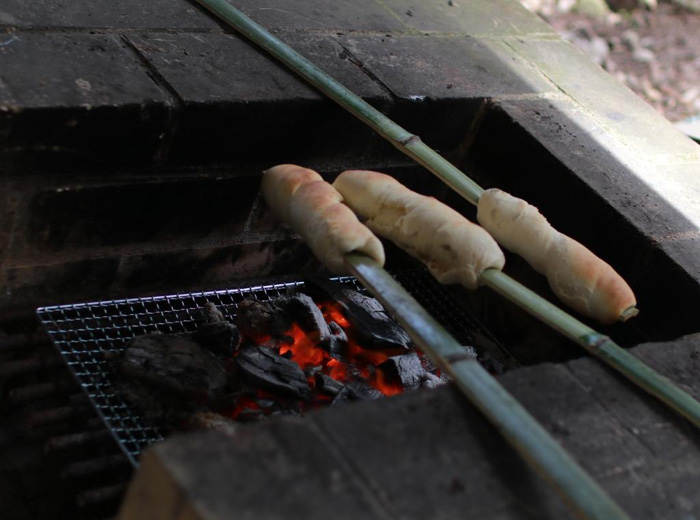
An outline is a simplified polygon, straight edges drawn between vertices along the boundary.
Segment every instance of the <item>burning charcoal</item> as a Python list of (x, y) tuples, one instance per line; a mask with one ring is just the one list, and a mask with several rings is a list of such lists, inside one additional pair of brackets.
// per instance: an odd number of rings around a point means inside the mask
[(193, 339), (201, 345), (219, 356), (229, 356), (239, 347), (241, 340), (241, 336), (236, 326), (226, 320), (222, 312), (212, 302), (206, 302), (202, 308), (205, 323), (201, 324), (193, 335)]
[(213, 303), (207, 301), (202, 307), (202, 313), (206, 323), (219, 323), (226, 322), (226, 318), (220, 309)]
[(279, 355), (269, 349), (253, 347), (246, 347), (239, 352), (235, 360), (241, 374), (249, 383), (257, 386), (262, 389), (296, 399), (308, 399), (310, 395), (310, 390), (304, 374), (298, 364)]
[(380, 350), (384, 350), (398, 354), (408, 351), (412, 342), (407, 334), (376, 299), (364, 295), (350, 288), (344, 284), (336, 283), (322, 277), (312, 277), (308, 279), (307, 290), (314, 290), (322, 294), (325, 298), (337, 301), (343, 308), (345, 316), (352, 325), (358, 341), (365, 348)]
[(308, 380), (309, 377), (315, 377), (323, 368), (323, 367), (319, 365), (320, 366), (309, 367), (304, 369), (304, 373)]
[(328, 325), (331, 333), (331, 338), (328, 344), (327, 348), (332, 357), (338, 359), (342, 359), (348, 343), (348, 338), (343, 328), (332, 320)]
[(413, 390), (421, 386), (428, 372), (424, 369), (420, 359), (414, 351), (410, 353), (403, 355), (391, 357), (379, 366), (389, 377), (401, 382), (405, 390)]
[(343, 384), (326, 375), (322, 373), (317, 373), (315, 376), (316, 387), (319, 391), (331, 396), (335, 396), (343, 390), (344, 386)]
[(276, 401), (269, 399), (258, 399), (257, 401), (259, 406), (264, 410), (272, 408), (277, 404)]
[(282, 308), (273, 301), (244, 300), (238, 306), (237, 325), (242, 334), (253, 339), (261, 338), (267, 336), (275, 338), (283, 336), (285, 332), (289, 329), (291, 322)]
[[(282, 346), (286, 344), (289, 344), (290, 340), (289, 336), (284, 336), (277, 338), (266, 338), (262, 341), (255, 344), (259, 347), (270, 349), (275, 351), (279, 351)], [(283, 356), (289, 358), (292, 354), (291, 350), (289, 353)]]
[(134, 338), (128, 344), (122, 358), (119, 362), (119, 368), (123, 374), (155, 389), (166, 390), (182, 397), (194, 399), (212, 398), (221, 393), (227, 382), (227, 376), (223, 365), (215, 356), (192, 341), (180, 336), (153, 334)]
[(331, 331), (322, 313), (311, 297), (305, 294), (298, 294), (286, 299), (281, 305), (287, 312), (292, 319), (298, 323), (301, 328), (311, 337), (314, 342), (322, 346), (326, 347), (332, 339)]
[(188, 431), (215, 431), (228, 435), (232, 435), (236, 432), (237, 426), (235, 422), (219, 414), (211, 412), (198, 412), (188, 417), (183, 426), (183, 430)]
[(448, 381), (446, 377), (439, 377), (429, 372), (426, 371), (420, 384), (421, 388), (433, 389), (443, 385), (447, 383)]
[(383, 395), (380, 391), (370, 387), (367, 383), (360, 381), (352, 381), (345, 385), (331, 402), (334, 404), (351, 401), (372, 400), (383, 397)]

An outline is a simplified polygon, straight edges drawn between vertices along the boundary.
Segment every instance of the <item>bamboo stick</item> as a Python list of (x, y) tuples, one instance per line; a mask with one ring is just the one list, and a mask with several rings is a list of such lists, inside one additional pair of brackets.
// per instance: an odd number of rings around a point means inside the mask
[(515, 399), (471, 356), (465, 356), (463, 348), (425, 309), (378, 264), (364, 255), (349, 254), (345, 256), (346, 266), (403, 326), (413, 340), (440, 369), (449, 375), (461, 391), (486, 417), (515, 449), (560, 495), (581, 518), (608, 520), (629, 518), (622, 510)]
[(661, 400), (667, 405), (700, 428), (700, 403), (669, 380), (613, 342), (611, 338), (601, 334), (555, 306), (501, 271), (494, 269), (487, 269), (480, 276), (482, 283), (572, 340), (589, 352), (603, 361), (634, 383)]
[[(224, 0), (196, 0), (203, 6), (283, 63), (293, 71), (375, 130), (399, 149), (425, 167), (475, 206), (484, 190), (476, 183), (414, 135), (407, 131), (353, 93)], [(599, 334), (521, 285), (504, 273), (493, 271), (484, 273), (484, 283), (554, 328), (621, 373), (636, 385), (657, 398), (700, 427), (700, 403), (674, 385), (671, 381), (657, 373), (607, 338)]]
[(372, 128), (398, 148), (429, 170), (475, 205), (484, 190), (476, 183), (465, 175), (458, 169), (421, 141), (419, 137), (407, 131), (321, 70), (309, 61), (224, 0), (196, 0), (203, 6), (283, 63), (294, 72)]

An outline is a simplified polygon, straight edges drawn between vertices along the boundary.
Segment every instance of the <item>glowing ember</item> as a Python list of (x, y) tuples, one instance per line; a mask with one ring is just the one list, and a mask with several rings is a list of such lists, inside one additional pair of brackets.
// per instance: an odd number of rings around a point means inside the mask
[(241, 414), (246, 411), (255, 410), (260, 410), (261, 408), (256, 399), (249, 397), (241, 397), (236, 404), (235, 408), (233, 410), (230, 414), (230, 417), (234, 419), (238, 419)]
[(293, 339), (290, 343), (286, 343), (281, 346), (279, 354), (284, 355), (289, 352), (293, 353), (291, 359), (296, 362), (303, 369), (320, 365), (330, 357), (326, 351), (314, 345), (310, 337), (295, 323), (285, 335)]
[(317, 306), (321, 309), (327, 323), (335, 322), (345, 330), (348, 336), (348, 343), (345, 356), (346, 362), (333, 358), (328, 351), (317, 345), (313, 340), (298, 324), (294, 323), (285, 336), (291, 340), (281, 345), (279, 353), (283, 355), (291, 353), (291, 359), (299, 364), (302, 370), (320, 366), (321, 372), (340, 382), (348, 382), (351, 378), (349, 373), (366, 380), (369, 385), (387, 395), (394, 395), (403, 391), (400, 384), (392, 384), (386, 381), (383, 373), (376, 367), (382, 363), (388, 358), (385, 354), (364, 349), (355, 340), (352, 333), (352, 326), (342, 313), (342, 308), (336, 303), (326, 302)]
[(345, 329), (349, 329), (351, 326), (350, 322), (346, 319), (339, 304), (334, 302), (327, 302), (317, 305), (321, 310), (327, 322), (330, 323), (332, 320)]
[[(338, 331), (333, 322), (343, 329), (344, 335), (336, 335), (331, 341), (342, 338), (330, 346), (326, 335), (325, 344), (320, 344), (318, 332), (306, 332), (301, 323), (293, 323), (289, 329), (274, 337), (261, 334), (256, 337), (246, 336), (247, 342), (260, 348), (270, 348), (281, 356), (295, 362), (304, 372), (311, 391), (311, 402), (297, 400), (293, 401), (277, 396), (264, 395), (261, 391), (256, 397), (241, 397), (235, 402), (235, 407), (226, 414), (234, 419), (240, 417), (243, 412), (248, 412), (248, 417), (256, 416), (255, 410), (267, 416), (274, 408), (279, 409), (276, 404), (268, 407), (267, 403), (279, 403), (283, 408), (285, 402), (298, 411), (302, 411), (332, 402), (339, 389), (352, 382), (359, 382), (377, 390), (387, 397), (404, 392), (403, 383), (392, 373), (386, 372), (379, 366), (390, 358), (387, 354), (373, 350), (363, 348), (358, 341), (352, 325), (344, 314), (342, 305), (334, 302), (324, 302), (317, 305), (330, 329)], [(329, 383), (319, 383), (319, 378), (327, 377), (339, 383), (335, 390), (328, 387)]]

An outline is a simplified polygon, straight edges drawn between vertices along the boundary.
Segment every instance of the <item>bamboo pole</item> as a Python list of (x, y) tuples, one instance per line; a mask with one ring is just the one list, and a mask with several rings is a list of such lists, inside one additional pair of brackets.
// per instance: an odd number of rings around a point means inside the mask
[(372, 128), (398, 148), (429, 170), (475, 205), (484, 190), (476, 183), (465, 175), (458, 169), (421, 141), (419, 137), (412, 134), (397, 124), (321, 70), (309, 61), (224, 0), (198, 0), (196, 1), (283, 63), (294, 72)]
[[(421, 164), (475, 206), (484, 190), (476, 183), (414, 135), (407, 131), (353, 93), (224, 0), (196, 0), (203, 6), (276, 58), (305, 80), (335, 101), (379, 133), (400, 150)], [(490, 270), (482, 274), (484, 283), (535, 316), (551, 326), (618, 371), (639, 387), (662, 401), (692, 422), (695, 426), (700, 427), (700, 403), (674, 385), (671, 381), (657, 373), (643, 363), (626, 352), (608, 338), (599, 334), (521, 285), (501, 271)]]
[(684, 416), (694, 424), (700, 427), (700, 403), (669, 380), (613, 342), (611, 338), (601, 334), (555, 306), (498, 269), (487, 269), (480, 276), (481, 282), (575, 342), (623, 375), (631, 381), (659, 399), (678, 413)]
[(400, 323), (418, 346), (423, 350), (438, 368), (449, 375), (461, 391), (487, 418), (513, 447), (560, 495), (581, 518), (606, 520), (623, 519), (629, 518), (620, 508), (544, 429), (472, 356), (465, 356), (463, 347), (399, 284), (380, 266), (370, 258), (359, 254), (346, 254), (345, 259), (346, 266), (389, 311)]

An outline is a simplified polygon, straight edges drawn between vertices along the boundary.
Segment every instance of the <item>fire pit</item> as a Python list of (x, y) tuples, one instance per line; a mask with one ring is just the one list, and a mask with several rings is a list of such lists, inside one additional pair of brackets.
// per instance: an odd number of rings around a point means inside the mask
[[(75, 10), (56, 3), (50, 11), (12, 0), (1, 18), (4, 63), (0, 141), (3, 175), (0, 240), (3, 414), (4, 481), (31, 494), (15, 510), (21, 513), (33, 503), (60, 518), (113, 518), (139, 452), (166, 433), (114, 390), (114, 358), (135, 335), (194, 333), (206, 301), (216, 304), (230, 321), (237, 317), (237, 304), (250, 297), (265, 301), (305, 288), (301, 277), (319, 271), (304, 245), (270, 219), (258, 194), (259, 172), (276, 162), (297, 162), (320, 171), (328, 181), (347, 167), (378, 169), (468, 215), (470, 210), (446, 188), (251, 47), (184, 0), (168, 2), (166, 17), (159, 1), (135, 10), (131, 1), (104, 10), (101, 1)], [(616, 267), (637, 291), (642, 312), (636, 322), (604, 331), (626, 347), (652, 341), (667, 342), (698, 330), (692, 309), (700, 296), (698, 221), (693, 198), (700, 161), (696, 147), (561, 40), (543, 22), (510, 1), (412, 3), (409, 10), (400, 1), (296, 2), (293, 16), (287, 2), (242, 0), (233, 2), (381, 110), (417, 134), (486, 187), (497, 186), (537, 204), (556, 227), (579, 239)], [(246, 468), (235, 488), (243, 490), (255, 476), (260, 495), (236, 494), (238, 511), (252, 511), (268, 501), (282, 517), (298, 501), (294, 491), (310, 483), (307, 496), (352, 489), (342, 500), (371, 517), (457, 516), (465, 511), (501, 519), (546, 512), (563, 517), (533, 482), (536, 476), (514, 468), (514, 456), (479, 418), (448, 387), (325, 409), (300, 419), (264, 420), (237, 430), (230, 468)], [(697, 441), (684, 422), (666, 414), (592, 362), (570, 360), (581, 353), (491, 293), (481, 290), (470, 296), (434, 284), (423, 273), (405, 272), (402, 258), (392, 253), (389, 267), (420, 302), (491, 366), (537, 365), (504, 372), (498, 379), (633, 513), (672, 517), (679, 511), (695, 513), (697, 481)], [(696, 388), (695, 346), (692, 338), (638, 347), (637, 353), (674, 380)], [(201, 448), (199, 439), (180, 445), (158, 442), (146, 470), (194, 466), (193, 478), (212, 467), (184, 452)], [(546, 295), (546, 284), (517, 258), (507, 258), (508, 274)], [(38, 306), (62, 355), (28, 322)], [(270, 453), (294, 465), (246, 464), (249, 446), (265, 462)], [(270, 467), (282, 491), (266, 496)], [(470, 470), (445, 470), (445, 460)], [(396, 479), (396, 472), (430, 479)], [(77, 387), (64, 364), (79, 378)]]
[[(47, 307), (38, 310), (39, 317), (69, 366), (132, 464), (136, 465), (138, 456), (145, 447), (164, 438), (164, 425), (144, 417), (142, 411), (126, 400), (118, 388), (123, 379), (114, 368), (115, 353), (122, 353), (132, 338), (150, 334), (196, 334), (203, 322), (203, 307), (212, 303), (231, 321), (235, 323), (240, 303), (253, 301), (268, 302), (304, 293), (306, 285), (302, 280), (225, 290)], [(281, 330), (282, 334), (291, 333), (292, 339), (280, 339), (274, 353), (283, 355), (289, 353), (298, 370), (305, 369), (314, 386), (323, 385), (325, 376), (331, 376), (331, 381), (350, 381), (350, 365), (368, 377), (372, 366), (371, 388), (379, 389), (379, 395), (367, 391), (367, 383), (355, 389), (341, 384), (314, 398), (315, 403), (361, 399), (363, 392), (366, 399), (403, 392), (404, 387), (434, 386), (442, 382), (431, 367), (417, 376), (419, 380), (397, 386), (393, 371), (403, 362), (390, 356), (402, 353), (365, 350), (355, 344), (355, 358), (341, 361), (343, 356), (331, 357), (330, 351), (319, 349), (303, 352), (305, 335), (298, 324)], [(424, 270), (396, 272), (396, 277), (466, 348), (470, 346), (486, 365), (496, 372), (518, 365), (499, 343), (463, 306), (448, 287), (440, 285)], [(247, 394), (233, 402), (229, 402), (226, 415), (234, 419), (260, 417), (260, 405), (255, 395)], [(345, 329), (349, 324), (337, 303), (325, 303), (319, 306)], [(361, 295), (366, 293), (353, 277), (342, 277), (333, 280)], [(258, 337), (258, 346), (251, 346), (238, 356), (252, 354), (255, 350), (270, 351), (269, 346), (260, 346), (273, 338)], [(372, 362), (357, 366), (351, 362), (366, 356)], [(318, 357), (317, 364), (308, 360), (305, 356)], [(375, 371), (375, 365), (386, 364), (382, 371)], [(387, 376), (387, 381), (378, 379), (378, 373)], [(318, 293), (320, 289), (311, 290), (306, 288), (307, 292)], [(400, 342), (408, 339), (399, 335)]]

